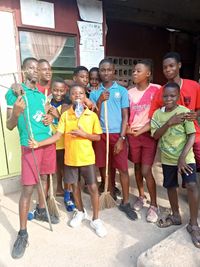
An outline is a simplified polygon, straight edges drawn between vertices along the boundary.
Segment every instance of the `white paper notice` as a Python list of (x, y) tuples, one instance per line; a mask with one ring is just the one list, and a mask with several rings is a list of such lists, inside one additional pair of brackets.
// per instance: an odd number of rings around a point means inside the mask
[(82, 45), (79, 46), (80, 52), (80, 65), (82, 65), (88, 68), (89, 69), (93, 67), (98, 67), (99, 63), (104, 57), (104, 46), (99, 47), (94, 50), (84, 49), (86, 48)]
[(52, 3), (42, 1), (32, 0), (26, 1), (28, 0), (20, 0), (22, 24), (31, 25), (42, 27), (55, 28), (54, 13), (54, 4)]
[(87, 48), (92, 49), (96, 49), (96, 47), (101, 46), (103, 43), (102, 24), (95, 23), (91, 23), (79, 21), (77, 21), (80, 34), (80, 44), (84, 45)]
[(79, 13), (82, 20), (93, 22), (102, 23), (103, 21), (103, 15), (102, 6), (102, 2), (97, 0), (77, 0), (78, 7), (79, 9)]

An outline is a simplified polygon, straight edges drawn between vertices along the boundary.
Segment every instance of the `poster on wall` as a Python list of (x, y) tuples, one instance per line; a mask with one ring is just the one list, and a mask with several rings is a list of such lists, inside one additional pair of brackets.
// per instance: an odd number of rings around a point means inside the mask
[(77, 0), (77, 3), (79, 11), (80, 16), (82, 20), (88, 21), (92, 22), (103, 23), (103, 16), (102, 5), (102, 1), (96, 0)]
[(22, 24), (36, 26), (42, 27), (55, 28), (54, 11), (54, 4), (52, 3), (42, 1), (32, 0), (26, 1), (28, 0), (20, 0), (20, 6), (21, 14)]
[(80, 45), (79, 47), (80, 53), (80, 65), (82, 65), (88, 68), (89, 69), (93, 67), (98, 67), (99, 63), (104, 57), (104, 46), (100, 46), (94, 50), (90, 50), (89, 48), (84, 47), (84, 45)]
[(91, 49), (96, 49), (96, 47), (103, 45), (103, 39), (102, 24), (77, 21), (80, 34), (80, 44), (84, 45), (86, 48), (86, 46)]

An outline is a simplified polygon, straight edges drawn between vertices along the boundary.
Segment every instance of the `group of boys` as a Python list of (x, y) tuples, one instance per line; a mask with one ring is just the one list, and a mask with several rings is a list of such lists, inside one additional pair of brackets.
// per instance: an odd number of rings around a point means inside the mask
[[(64, 177), (66, 182), (72, 185), (73, 193), (76, 206), (76, 210), (72, 219), (69, 223), (71, 227), (77, 227), (86, 217), (86, 212), (83, 206), (80, 190), (80, 173), (84, 178), (91, 196), (93, 211), (93, 217), (91, 221), (91, 226), (99, 237), (104, 237), (107, 232), (102, 222), (98, 217), (99, 198), (96, 183), (95, 164), (101, 171), (105, 178), (106, 158), (106, 125), (108, 121), (109, 141), (109, 162), (110, 168), (118, 169), (122, 191), (122, 201), (119, 206), (120, 210), (126, 214), (129, 219), (133, 220), (137, 219), (137, 214), (131, 207), (129, 199), (128, 149), (126, 139), (126, 130), (128, 122), (128, 116), (129, 102), (127, 89), (115, 82), (115, 66), (109, 59), (103, 59), (99, 65), (99, 74), (102, 82), (97, 90), (91, 91), (89, 97), (96, 107), (96, 114), (84, 106), (89, 102), (86, 98), (86, 89), (88, 82), (88, 72), (83, 69), (78, 69), (79, 77), (74, 79), (75, 83), (71, 86), (69, 94), (71, 105), (60, 117), (57, 131), (52, 137), (49, 125), (52, 119), (45, 112), (45, 96), (38, 91), (38, 60), (29, 57), (23, 61), (24, 82), (22, 86), (24, 94), (17, 97), (12, 90), (8, 91), (6, 98), (8, 106), (7, 127), (11, 130), (16, 126), (18, 127), (22, 149), (22, 192), (19, 203), (20, 225), (20, 230), (12, 252), (12, 258), (18, 258), (23, 256), (28, 241), (27, 224), (27, 216), (34, 185), (38, 183), (37, 172), (33, 160), (32, 150), (29, 148), (34, 148), (41, 177), (47, 196), (47, 174), (55, 173), (55, 143), (64, 133), (65, 141)], [(163, 71), (168, 81), (167, 85), (161, 88), (153, 98), (150, 113), (152, 120), (152, 136), (156, 139), (161, 139), (161, 159), (164, 177), (164, 185), (167, 189), (172, 212), (164, 221), (159, 221), (159, 226), (164, 227), (181, 224), (181, 220), (176, 189), (178, 185), (177, 178), (177, 170), (181, 172), (187, 188), (191, 218), (187, 228), (195, 246), (200, 247), (200, 230), (197, 223), (198, 209), (198, 191), (196, 183), (196, 176), (195, 163), (191, 149), (194, 144), (194, 150), (197, 166), (200, 166), (200, 141), (198, 137), (200, 129), (196, 121), (200, 107), (200, 85), (193, 81), (181, 79), (179, 75), (181, 64), (177, 53), (169, 53), (163, 60)], [(38, 186), (39, 202), (37, 209), (37, 218), (47, 221), (46, 209)], [(174, 147), (173, 143), (177, 135), (178, 130), (180, 135), (185, 137), (177, 141), (183, 142), (181, 148)], [(176, 153), (173, 153), (174, 159), (163, 157), (163, 151), (170, 151), (172, 145)], [(75, 112), (78, 103), (85, 107), (79, 117)], [(177, 111), (177, 104), (188, 106), (189, 110), (184, 108)], [(173, 136), (173, 140), (168, 147), (165, 146), (171, 134)], [(187, 96), (191, 97), (189, 104), (183, 103)], [(105, 101), (107, 106), (107, 117), (105, 117)], [(165, 106), (164, 110), (154, 111)], [(48, 82), (42, 86), (48, 88)], [(169, 158), (173, 154), (166, 153)], [(186, 155), (190, 154), (189, 161)], [(181, 125), (181, 130), (176, 126)], [(195, 129), (192, 125), (195, 121)], [(189, 93), (192, 89), (194, 94)], [(196, 138), (194, 143), (194, 133)], [(162, 115), (167, 113), (169, 116)]]

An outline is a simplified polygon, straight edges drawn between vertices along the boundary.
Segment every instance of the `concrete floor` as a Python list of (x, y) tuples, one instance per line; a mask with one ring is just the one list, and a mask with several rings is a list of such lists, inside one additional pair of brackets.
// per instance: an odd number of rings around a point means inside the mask
[[(18, 203), (20, 192), (17, 192), (1, 197), (0, 208), (0, 267), (42, 267), (64, 267), (68, 266), (73, 267), (123, 267), (136, 266), (139, 255), (168, 236), (180, 227), (174, 226), (164, 229), (158, 228), (155, 224), (147, 223), (145, 219), (148, 204), (146, 204), (144, 209), (138, 214), (140, 218), (136, 221), (131, 221), (121, 212), (116, 208), (100, 211), (100, 217), (105, 223), (108, 233), (107, 237), (102, 239), (97, 237), (89, 225), (89, 221), (85, 221), (79, 228), (73, 229), (67, 225), (72, 215), (71, 213), (67, 213), (63, 204), (61, 198), (57, 198), (61, 212), (61, 222), (57, 225), (53, 225), (53, 232), (49, 231), (48, 227), (48, 223), (43, 223), (33, 220), (28, 223), (29, 245), (23, 258), (15, 260), (10, 256), (13, 243), (14, 242), (19, 228), (18, 213)], [(169, 204), (167, 200), (167, 195), (165, 190), (162, 186), (162, 175), (160, 165), (154, 166), (154, 173), (157, 185), (158, 204), (162, 213), (168, 211)], [(187, 223), (188, 212), (187, 199), (185, 190), (179, 189), (180, 202), (180, 206), (182, 213), (183, 224)], [(135, 197), (138, 193), (137, 192), (132, 168), (130, 168), (131, 185), (130, 192), (130, 200), (131, 204), (135, 201)], [(84, 203), (89, 215), (91, 216), (91, 209), (89, 195), (83, 194)], [(37, 198), (34, 194), (33, 201)], [(150, 198), (147, 192), (147, 198)], [(119, 198), (118, 203), (121, 203)]]

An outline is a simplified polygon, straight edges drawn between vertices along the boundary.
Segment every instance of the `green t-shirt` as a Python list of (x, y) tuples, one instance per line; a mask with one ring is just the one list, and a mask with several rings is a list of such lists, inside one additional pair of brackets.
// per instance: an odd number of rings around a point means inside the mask
[[(180, 124), (174, 125), (168, 128), (164, 135), (160, 138), (159, 142), (159, 146), (161, 151), (161, 161), (163, 164), (170, 165), (177, 165), (178, 160), (181, 153), (187, 141), (187, 135), (190, 134), (195, 133), (195, 129), (194, 124), (192, 121), (185, 120), (184, 122)], [(152, 118), (151, 123), (151, 132), (152, 136), (153, 136), (157, 129), (164, 125), (173, 115), (185, 112), (185, 113), (190, 111), (190, 110), (183, 106), (179, 105), (177, 108), (170, 112), (165, 112), (163, 108), (156, 110)], [(186, 163), (195, 163), (195, 162), (193, 150), (192, 148), (187, 155), (186, 158)]]
[[(22, 146), (28, 146), (28, 142), (29, 136), (30, 135), (37, 141), (41, 141), (46, 139), (50, 137), (52, 134), (51, 135), (51, 130), (49, 126), (45, 126), (42, 121), (43, 120), (43, 116), (45, 113), (45, 96), (36, 89), (32, 89), (28, 88), (25, 84), (21, 83), (24, 90), (25, 94), (22, 99), (26, 102), (26, 107), (24, 112), (25, 116), (25, 121), (24, 119), (24, 115), (20, 114), (17, 125), (20, 137), (20, 142)], [(13, 108), (15, 102), (16, 102), (17, 98), (15, 94), (13, 93), (12, 89), (9, 89), (6, 95), (7, 107)], [(27, 126), (29, 130), (28, 131), (27, 130)]]

